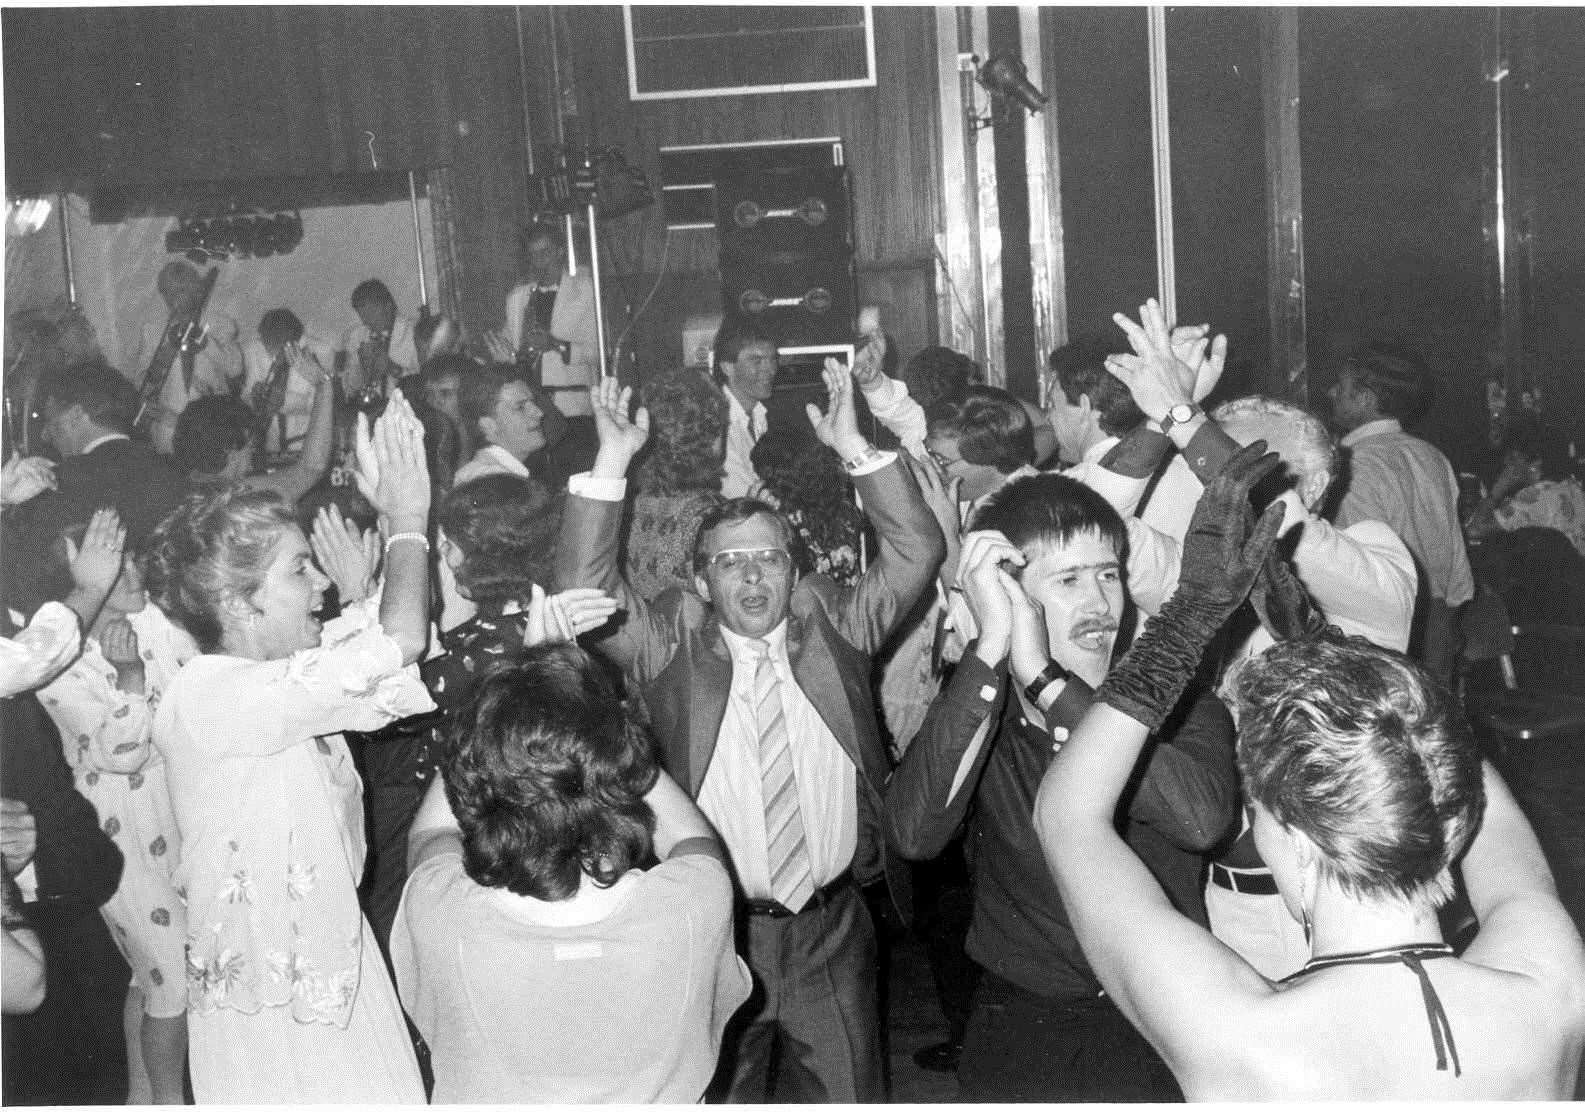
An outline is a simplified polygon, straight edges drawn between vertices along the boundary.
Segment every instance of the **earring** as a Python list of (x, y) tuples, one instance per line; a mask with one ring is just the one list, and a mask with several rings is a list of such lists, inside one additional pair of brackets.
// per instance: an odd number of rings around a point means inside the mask
[(1298, 839), (1293, 837), (1292, 842), (1295, 855), (1295, 863), (1298, 870), (1299, 900), (1300, 920), (1307, 946), (1311, 944), (1312, 936), (1312, 927), (1308, 907), (1308, 901), (1306, 877), (1306, 864), (1303, 854), (1299, 852)]

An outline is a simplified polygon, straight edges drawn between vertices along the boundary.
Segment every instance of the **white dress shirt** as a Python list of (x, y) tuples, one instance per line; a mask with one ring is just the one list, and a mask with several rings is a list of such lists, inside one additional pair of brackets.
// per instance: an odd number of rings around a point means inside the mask
[[(317, 381), (300, 356), (288, 374), (285, 398), (281, 411), (286, 420), (287, 442), (299, 440), (307, 433)], [(243, 346), (244, 381), (242, 398), (252, 405), (254, 389), (267, 382), (274, 360), (261, 340), (256, 337)], [(299, 342), (299, 349), (313, 354), (327, 374), (333, 371), (335, 351), (330, 343), (305, 335)], [(272, 448), (284, 447), (276, 442), (276, 421), (272, 420), (266, 440)]]
[(768, 415), (764, 404), (755, 401), (752, 412), (745, 411), (733, 390), (723, 389), (728, 405), (728, 423), (724, 472), (720, 491), (725, 498), (749, 497), (760, 482), (751, 464), (751, 452), (758, 439), (765, 434), (768, 426)]
[[(754, 677), (757, 657), (748, 639), (722, 627), (721, 632), (733, 657), (732, 689), (714, 753), (700, 788), (697, 802), (726, 845), (744, 893), (751, 898), (772, 899), (758, 732), (754, 701)], [(793, 678), (786, 650), (787, 624), (785, 620), (765, 638), (779, 678), (806, 843), (816, 888), (829, 883), (850, 865), (857, 845), (857, 769)]]

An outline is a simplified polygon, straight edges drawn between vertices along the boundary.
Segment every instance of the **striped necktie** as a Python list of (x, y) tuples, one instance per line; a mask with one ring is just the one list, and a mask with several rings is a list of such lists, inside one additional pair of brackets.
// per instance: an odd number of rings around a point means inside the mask
[(758, 731), (771, 896), (794, 913), (802, 909), (814, 892), (814, 884), (802, 820), (786, 720), (781, 699), (781, 683), (771, 659), (768, 643), (757, 639), (752, 642), (756, 655), (753, 691), (753, 703)]

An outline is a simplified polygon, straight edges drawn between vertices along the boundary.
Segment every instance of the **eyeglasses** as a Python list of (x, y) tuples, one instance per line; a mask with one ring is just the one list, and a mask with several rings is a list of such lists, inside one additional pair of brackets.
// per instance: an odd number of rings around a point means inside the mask
[(762, 571), (786, 572), (791, 566), (791, 557), (787, 550), (779, 548), (763, 548), (759, 549), (724, 549), (713, 554), (707, 562), (710, 566), (724, 573), (735, 574), (745, 572), (751, 563)]
[(961, 458), (954, 458), (948, 457), (933, 449), (926, 448), (929, 457), (936, 466), (944, 472), (950, 471), (953, 465), (957, 463), (962, 462)]

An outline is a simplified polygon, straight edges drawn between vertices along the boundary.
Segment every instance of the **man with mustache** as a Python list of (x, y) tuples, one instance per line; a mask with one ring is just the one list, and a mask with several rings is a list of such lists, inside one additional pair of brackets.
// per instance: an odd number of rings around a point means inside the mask
[[(1109, 670), (1126, 603), (1121, 563), (1126, 534), (1119, 516), (1099, 493), (1063, 475), (1040, 474), (1008, 482), (976, 511), (964, 540), (957, 576), (981, 634), (965, 653), (888, 786), (885, 812), (888, 841), (905, 857), (932, 858), (966, 822), (975, 902), (966, 951), (983, 968), (958, 1068), (961, 1099), (971, 1101), (1153, 1101), (1182, 1099), (1170, 1071), (1101, 989), (1079, 946), (1042, 855), (1031, 819), (1035, 795), (1048, 764)], [(1231, 827), (1237, 798), (1230, 715), (1213, 694), (1190, 690), (1163, 726), (1120, 815), (1124, 835), (1186, 915), (1205, 922), (1199, 883), (1202, 857)]]

